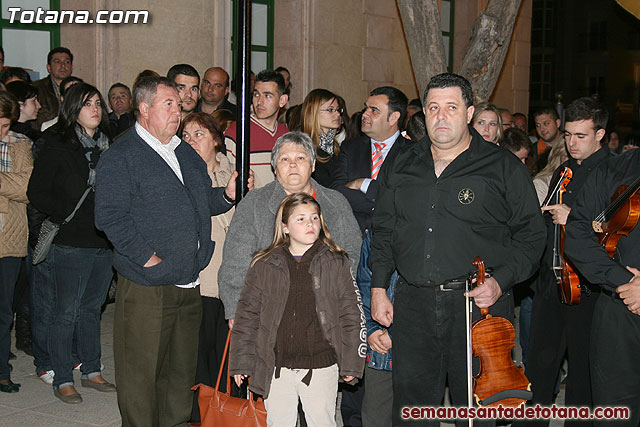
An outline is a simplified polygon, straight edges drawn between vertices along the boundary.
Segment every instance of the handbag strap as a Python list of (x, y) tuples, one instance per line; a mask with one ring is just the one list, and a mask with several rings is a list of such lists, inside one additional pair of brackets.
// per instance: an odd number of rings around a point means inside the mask
[[(219, 387), (225, 364), (228, 355), (231, 335), (232, 330), (229, 329), (226, 340), (223, 355), (220, 366), (219, 371), (216, 382), (215, 388), (215, 392), (219, 392)], [(231, 387), (230, 379), (231, 375), (228, 373), (226, 380), (226, 394), (230, 395), (230, 385)], [(248, 398), (253, 404), (253, 393), (248, 389)], [(247, 385), (249, 384), (249, 380), (247, 378)]]
[(78, 202), (74, 209), (69, 216), (65, 219), (61, 225), (67, 224), (67, 223), (71, 221), (75, 214), (82, 204), (86, 198), (89, 192), (92, 188), (90, 185), (85, 191)]
[[(223, 355), (221, 362), (217, 379), (215, 387), (215, 391), (218, 392), (220, 383), (226, 360), (228, 354), (231, 334), (231, 329), (229, 329), (226, 340)], [(230, 381), (230, 375), (227, 375), (227, 393), (229, 393)]]

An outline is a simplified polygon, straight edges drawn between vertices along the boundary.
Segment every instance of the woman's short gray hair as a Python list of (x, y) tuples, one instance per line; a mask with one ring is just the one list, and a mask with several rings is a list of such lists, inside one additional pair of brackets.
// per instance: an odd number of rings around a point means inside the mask
[(283, 145), (289, 143), (301, 146), (307, 151), (312, 165), (316, 159), (316, 152), (311, 139), (305, 132), (293, 131), (285, 134), (278, 138), (271, 152), (271, 166), (275, 171), (278, 157), (279, 157), (279, 153)]

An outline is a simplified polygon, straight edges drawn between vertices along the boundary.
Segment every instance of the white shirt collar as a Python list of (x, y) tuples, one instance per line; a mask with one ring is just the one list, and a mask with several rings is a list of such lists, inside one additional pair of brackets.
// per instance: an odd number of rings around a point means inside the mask
[(177, 135), (173, 135), (171, 139), (167, 144), (163, 144), (138, 122), (136, 121), (135, 125), (135, 129), (138, 134), (145, 142), (153, 147), (161, 147), (166, 150), (174, 151), (181, 142), (181, 140)]

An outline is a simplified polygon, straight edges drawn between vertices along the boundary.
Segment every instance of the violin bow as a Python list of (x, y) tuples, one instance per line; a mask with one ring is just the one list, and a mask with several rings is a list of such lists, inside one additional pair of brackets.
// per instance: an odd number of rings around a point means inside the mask
[[(465, 302), (466, 318), (466, 336), (467, 342), (466, 351), (467, 373), (467, 390), (468, 408), (473, 408), (473, 381), (472, 358), (472, 337), (471, 333), (472, 319), (472, 302), (468, 295), (471, 289), (471, 278), (468, 278), (466, 282)], [(468, 419), (468, 423), (469, 427), (473, 427), (473, 418), (469, 416)]]

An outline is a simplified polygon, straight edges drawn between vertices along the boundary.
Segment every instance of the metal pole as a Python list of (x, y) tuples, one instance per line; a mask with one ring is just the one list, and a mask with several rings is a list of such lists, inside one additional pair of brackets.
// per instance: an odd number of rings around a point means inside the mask
[(236, 201), (239, 202), (248, 190), (247, 186), (250, 164), (250, 127), (249, 110), (251, 102), (251, 95), (248, 90), (249, 89), (251, 46), (251, 0), (238, 0), (238, 21), (236, 37), (237, 43), (236, 81), (238, 83), (236, 88), (237, 92), (236, 135), (236, 168), (238, 175), (236, 190)]

